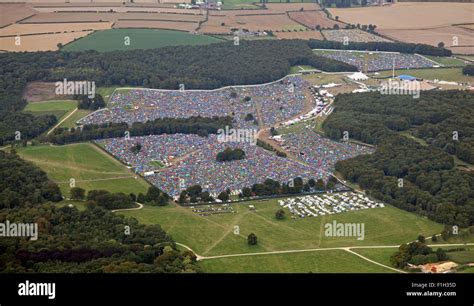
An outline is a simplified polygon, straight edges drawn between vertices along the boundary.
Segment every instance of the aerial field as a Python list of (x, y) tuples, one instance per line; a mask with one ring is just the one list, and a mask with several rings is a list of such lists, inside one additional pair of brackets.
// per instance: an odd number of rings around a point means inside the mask
[[(401, 2), (387, 6), (377, 6), (354, 8), (334, 8), (328, 9), (333, 16), (339, 16), (339, 19), (345, 22), (353, 24), (376, 24), (377, 30), (394, 29), (429, 29), (429, 28), (450, 26), (453, 24), (472, 23), (472, 13), (474, 8), (474, 4), (470, 3), (437, 2), (425, 3), (418, 2), (414, 3), (410, 2)], [(419, 12), (423, 12), (422, 16)]]
[[(392, 39), (406, 42), (419, 43), (423, 43), (437, 46), (439, 42), (443, 42), (447, 48), (451, 49), (455, 54), (474, 54), (472, 29), (454, 25), (461, 24), (472, 24), (473, 20), (474, 3), (432, 2), (433, 3), (419, 2), (414, 3), (406, 2), (400, 2), (386, 6), (377, 6), (354, 8), (333, 8), (329, 10), (333, 17), (338, 16), (341, 21), (353, 24), (375, 24), (377, 27), (376, 31)], [(424, 12), (421, 17), (418, 12)]]
[(43, 51), (53, 51), (58, 49), (58, 44), (64, 45), (74, 40), (85, 36), (91, 33), (91, 31), (83, 31), (79, 32), (63, 33), (55, 34), (35, 35), (21, 36), (19, 45), (15, 37), (0, 37), (0, 50), (6, 51), (17, 52), (26, 51), (30, 52)]
[(396, 272), (385, 268), (364, 260), (343, 250), (329, 250), (327, 251), (320, 251), (285, 254), (275, 254), (211, 259), (200, 261), (199, 265), (203, 268), (204, 272), (211, 273), (394, 273)]
[[(474, 77), (465, 75), (462, 74), (462, 68), (432, 68), (428, 69), (415, 69), (399, 70), (395, 70), (395, 75), (404, 74), (408, 74), (420, 78), (430, 80), (438, 79), (438, 80), (458, 82), (467, 82), (474, 83)], [(391, 76), (393, 72), (389, 71), (381, 71), (377, 76)]]
[(71, 100), (55, 100), (53, 101), (44, 101), (40, 102), (28, 103), (24, 110), (26, 112), (31, 113), (34, 115), (46, 115), (50, 114), (55, 116), (59, 120), (66, 114), (75, 109), (77, 105), (77, 101)]
[(76, 187), (80, 187), (87, 190), (98, 189), (103, 189), (112, 192), (117, 192), (132, 193), (146, 192), (149, 184), (139, 177), (135, 178), (135, 175), (123, 165), (92, 144), (88, 143), (82, 143), (62, 146), (51, 146), (47, 145), (35, 146), (31, 146), (19, 149), (18, 154), (23, 158), (34, 163), (46, 172), (51, 179), (57, 182), (65, 196), (69, 196), (70, 184), (70, 178), (74, 179)]
[[(276, 220), (275, 213), (280, 207), (276, 199), (244, 202), (240, 204), (232, 204), (235, 213), (207, 216), (199, 216), (190, 209), (173, 204), (163, 207), (154, 207), (146, 206), (141, 210), (121, 212), (124, 216), (137, 218), (141, 223), (150, 224), (159, 224), (172, 236), (175, 241), (185, 244), (202, 256), (209, 256), (248, 253), (319, 248), (376, 245), (398, 245), (405, 242), (414, 240), (420, 233), (428, 236), (441, 231), (444, 227), (418, 215), (389, 206), (325, 216), (291, 219), (289, 211), (285, 209), (286, 215), (285, 220)], [(324, 225), (335, 221), (339, 223), (364, 223), (365, 231), (364, 240), (359, 240), (355, 237), (326, 237), (324, 233)], [(248, 246), (246, 237), (253, 232), (258, 238), (258, 246)], [(256, 211), (249, 210), (249, 205), (255, 205)]]
[(0, 3), (0, 27), (4, 27), (10, 24), (12, 24), (18, 21), (33, 15), (38, 12), (32, 8), (32, 5), (23, 3), (8, 3)]
[(334, 21), (328, 18), (323, 11), (308, 11), (304, 11), (290, 12), (288, 14), (291, 19), (309, 28), (314, 29), (319, 25), (322, 28), (332, 28), (336, 23), (340, 28), (345, 25), (340, 22)]
[[(200, 45), (221, 42), (221, 40), (210, 36), (191, 34), (177, 31), (165, 30), (143, 29), (115, 29), (111, 30), (96, 32), (85, 38), (68, 45), (63, 48), (64, 51), (76, 51), (89, 50), (106, 51), (119, 50), (142, 49), (156, 48), (168, 46), (187, 45)], [(130, 37), (130, 46), (125, 45), (125, 37)]]
[(91, 22), (89, 23), (56, 23), (42, 24), (44, 23), (36, 24), (21, 24), (21, 23), (9, 25), (9, 26), (0, 29), (0, 37), (5, 36), (10, 36), (32, 34), (44, 34), (59, 33), (72, 32), (89, 31), (110, 29), (113, 23), (109, 22)]

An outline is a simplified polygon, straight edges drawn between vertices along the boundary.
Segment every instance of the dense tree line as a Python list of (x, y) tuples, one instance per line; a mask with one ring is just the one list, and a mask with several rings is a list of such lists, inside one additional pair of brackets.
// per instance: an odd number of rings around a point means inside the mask
[(181, 252), (177, 250), (174, 242), (159, 225), (140, 225), (135, 218), (126, 218), (96, 206), (89, 206), (84, 212), (72, 207), (65, 207), (59, 208), (54, 205), (46, 203), (30, 208), (0, 210), (0, 222), (7, 220), (26, 223), (34, 222), (38, 224), (38, 239), (33, 241), (28, 238), (1, 238), (0, 243), (0, 272), (7, 273), (43, 272), (52, 273), (128, 273), (132, 272), (143, 273), (170, 273), (197, 272), (196, 256), (188, 251)]
[(436, 251), (436, 252), (423, 241), (416, 241), (408, 244), (402, 244), (399, 248), (397, 252), (391, 256), (390, 260), (392, 265), (398, 268), (406, 268), (408, 264), (417, 265), (423, 265), (427, 263), (432, 263), (440, 261), (444, 261), (448, 259), (448, 257), (443, 249), (439, 248)]
[(91, 98), (86, 95), (76, 95), (72, 98), (78, 101), (78, 108), (81, 109), (97, 110), (98, 109), (103, 108), (107, 105), (106, 104), (103, 98), (100, 94), (95, 94), (94, 98)]
[(465, 66), (464, 66), (462, 70), (463, 74), (471, 76), (474, 76), (474, 65), (470, 64)]
[(62, 194), (57, 184), (48, 179), (46, 173), (31, 163), (23, 160), (17, 154), (0, 151), (0, 209), (5, 208), (28, 207), (49, 201), (56, 202), (62, 200)]
[(386, 51), (406, 53), (414, 53), (426, 55), (439, 56), (451, 56), (452, 52), (447, 49), (424, 44), (396, 42), (351, 42), (345, 46), (343, 42), (322, 40), (309, 40), (309, 46), (313, 49), (334, 49), (372, 51)]
[(63, 144), (108, 138), (124, 137), (128, 131), (130, 136), (138, 136), (153, 135), (181, 133), (186, 134), (196, 134), (202, 136), (206, 136), (210, 134), (216, 134), (218, 130), (227, 126), (232, 126), (232, 117), (190, 117), (188, 118), (166, 118), (158, 119), (144, 123), (139, 122), (133, 123), (131, 127), (124, 123), (106, 123), (98, 125), (86, 125), (81, 128), (75, 128), (71, 129), (65, 128), (58, 128), (44, 140), (57, 144)]
[(138, 203), (143, 204), (154, 206), (163, 206), (167, 205), (170, 199), (170, 196), (155, 186), (150, 186), (146, 194), (144, 195), (140, 192), (136, 200)]
[(376, 92), (363, 94), (349, 94), (338, 96), (338, 107), (333, 115), (325, 123), (325, 130), (328, 136), (334, 139), (341, 139), (345, 130), (351, 137), (373, 145), (390, 133), (402, 131), (410, 132), (413, 136), (423, 139), (426, 143), (438, 147), (468, 163), (474, 163), (474, 111), (474, 93), (467, 91), (437, 91), (423, 92), (418, 100), (408, 95), (382, 95)]
[(87, 195), (88, 205), (96, 205), (103, 208), (110, 210), (117, 209), (122, 209), (131, 208), (135, 207), (135, 202), (132, 196), (121, 193), (111, 193), (105, 190), (90, 190)]
[(266, 150), (270, 151), (275, 152), (277, 156), (284, 157), (286, 158), (287, 156), (288, 155), (284, 152), (277, 149), (270, 144), (263, 141), (259, 139), (258, 138), (256, 144)]
[[(376, 153), (369, 155), (364, 155), (348, 160), (341, 161), (336, 164), (336, 169), (347, 179), (358, 184), (369, 192), (372, 196), (403, 209), (421, 214), (441, 223), (465, 226), (474, 224), (474, 173), (455, 169), (453, 157), (448, 152), (449, 145), (441, 148), (436, 141), (438, 134), (432, 134), (430, 139), (424, 130), (427, 125), (436, 127), (440, 133), (452, 134), (451, 129), (455, 126), (461, 136), (460, 141), (472, 142), (468, 136), (472, 131), (472, 123), (462, 119), (472, 113), (473, 94), (457, 91), (443, 91), (439, 92), (422, 93), (419, 100), (404, 96), (385, 96), (375, 93), (339, 95), (335, 101), (335, 110), (323, 124), (324, 131), (329, 137), (339, 140), (346, 131), (351, 138), (376, 145)], [(422, 137), (427, 141), (413, 139), (413, 135)]]

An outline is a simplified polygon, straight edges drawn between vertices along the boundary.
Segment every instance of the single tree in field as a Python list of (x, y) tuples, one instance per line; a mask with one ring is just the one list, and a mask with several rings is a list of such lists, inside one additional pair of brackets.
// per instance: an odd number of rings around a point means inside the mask
[(250, 233), (248, 236), (248, 244), (251, 245), (257, 245), (258, 241), (257, 242), (257, 237), (254, 233)]
[(275, 215), (276, 219), (280, 220), (284, 219), (285, 215), (285, 214), (284, 210), (280, 209), (275, 213)]

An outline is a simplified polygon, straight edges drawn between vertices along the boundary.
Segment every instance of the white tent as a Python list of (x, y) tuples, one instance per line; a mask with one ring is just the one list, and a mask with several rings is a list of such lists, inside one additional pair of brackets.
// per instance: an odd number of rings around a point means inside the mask
[(352, 80), (360, 81), (361, 80), (367, 80), (368, 78), (364, 73), (360, 72), (356, 72), (352, 74), (347, 77), (350, 78)]

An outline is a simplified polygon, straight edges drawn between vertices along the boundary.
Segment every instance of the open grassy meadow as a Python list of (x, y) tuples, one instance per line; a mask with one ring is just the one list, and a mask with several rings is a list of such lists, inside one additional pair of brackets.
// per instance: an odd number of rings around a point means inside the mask
[[(149, 224), (160, 224), (176, 241), (189, 246), (200, 255), (205, 256), (304, 249), (373, 245), (399, 245), (405, 242), (414, 240), (420, 233), (428, 236), (441, 231), (443, 226), (420, 216), (389, 206), (382, 208), (369, 209), (313, 218), (291, 219), (287, 210), (285, 220), (279, 220), (275, 219), (275, 213), (280, 207), (275, 199), (269, 200), (251, 201), (233, 205), (235, 213), (207, 216), (199, 216), (189, 208), (171, 204), (165, 207), (154, 207), (146, 206), (141, 210), (122, 212), (125, 216), (134, 217), (142, 223)], [(354, 237), (326, 237), (324, 233), (324, 224), (335, 221), (339, 223), (364, 223), (365, 231), (364, 240), (358, 240)], [(258, 246), (248, 246), (246, 237), (253, 232), (258, 238)], [(249, 210), (249, 205), (255, 205), (256, 211)]]
[(308, 252), (285, 254), (273, 254), (265, 255), (222, 258), (205, 260), (198, 262), (204, 271), (210, 273), (310, 273), (397, 273), (392, 270), (385, 268), (364, 260), (343, 250), (326, 250), (322, 251)]
[(26, 107), (24, 108), (24, 112), (30, 113), (34, 115), (53, 115), (59, 120), (65, 116), (77, 107), (77, 101), (71, 100), (53, 100), (49, 101), (35, 102), (28, 103)]
[[(185, 32), (170, 30), (146, 29), (109, 29), (111, 30), (98, 31), (64, 46), (63, 51), (73, 51), (96, 50), (102, 52), (117, 50), (147, 49), (164, 47), (169, 46), (192, 45), (201, 45), (221, 42), (222, 40), (214, 37), (203, 35), (197, 35)], [(129, 37), (130, 41), (129, 45), (125, 45), (125, 37)]]
[[(462, 68), (430, 68), (428, 69), (415, 69), (399, 70), (395, 70), (395, 75), (406, 74), (414, 76), (420, 78), (430, 80), (436, 79), (445, 81), (466, 82), (474, 82), (474, 77), (465, 75), (462, 74)], [(392, 76), (392, 71), (381, 71), (378, 76)]]
[(148, 187), (148, 183), (141, 178), (136, 176), (126, 167), (94, 145), (90, 143), (82, 143), (60, 146), (51, 146), (47, 145), (33, 146), (18, 149), (18, 154), (23, 158), (34, 163), (45, 171), (51, 179), (57, 182), (61, 189), (64, 195), (68, 196), (70, 187), (70, 178), (74, 179), (77, 187), (83, 188), (87, 190), (96, 189), (103, 189), (112, 192), (137, 193), (146, 191)]

